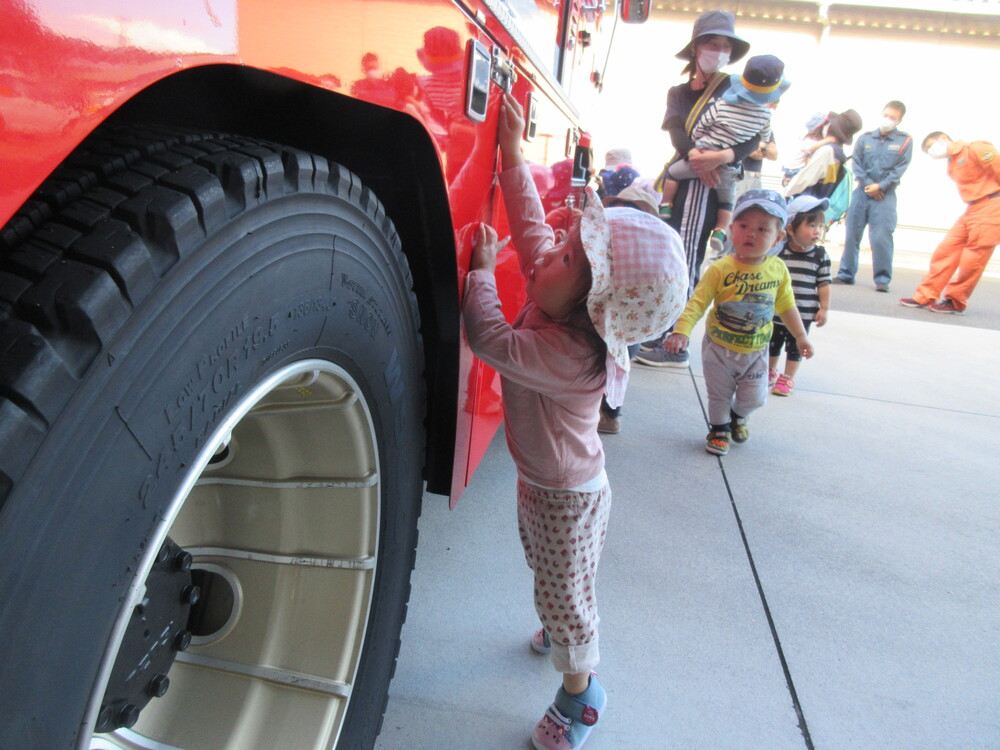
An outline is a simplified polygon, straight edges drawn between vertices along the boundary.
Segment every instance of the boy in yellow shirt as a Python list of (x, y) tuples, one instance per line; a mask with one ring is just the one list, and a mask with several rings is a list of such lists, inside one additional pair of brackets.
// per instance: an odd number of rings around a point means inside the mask
[(690, 332), (712, 302), (702, 348), (703, 371), (708, 399), (709, 433), (706, 440), (706, 451), (718, 455), (729, 453), (730, 439), (741, 444), (749, 438), (748, 419), (750, 413), (765, 404), (768, 387), (768, 348), (774, 315), (778, 316), (793, 336), (803, 358), (812, 357), (813, 349), (796, 306), (787, 267), (779, 258), (768, 255), (768, 251), (782, 239), (787, 218), (787, 207), (783, 197), (773, 190), (748, 190), (741, 196), (734, 207), (732, 228), (733, 254), (719, 259), (708, 268), (664, 345), (665, 351), (677, 353), (687, 350)]

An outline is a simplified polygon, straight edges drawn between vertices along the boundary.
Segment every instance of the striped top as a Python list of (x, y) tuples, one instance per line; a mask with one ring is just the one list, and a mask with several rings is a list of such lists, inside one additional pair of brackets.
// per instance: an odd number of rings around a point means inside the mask
[(464, 95), (465, 75), (461, 67), (425, 76), (418, 77), (418, 88), (425, 104), (439, 121), (445, 125), (453, 121), (460, 121), (464, 119)]
[(770, 120), (773, 110), (763, 105), (750, 102), (741, 99), (734, 103), (718, 97), (709, 107), (698, 121), (692, 132), (696, 147), (714, 151), (721, 150), (756, 139), (767, 142), (771, 140)]
[[(804, 322), (813, 322), (820, 307), (818, 288), (823, 285), (831, 283), (831, 261), (824, 247), (818, 245), (806, 253), (792, 251), (788, 240), (786, 240), (778, 256), (785, 264), (789, 272), (796, 305)], [(781, 323), (776, 317), (774, 323)]]

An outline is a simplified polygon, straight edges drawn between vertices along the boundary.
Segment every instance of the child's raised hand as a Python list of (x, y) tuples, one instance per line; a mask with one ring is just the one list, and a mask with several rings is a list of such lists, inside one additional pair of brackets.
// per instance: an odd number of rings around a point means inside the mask
[(685, 351), (687, 349), (689, 341), (689, 337), (683, 334), (674, 332), (664, 341), (664, 348), (667, 352), (675, 354)]
[(505, 166), (511, 166), (521, 162), (522, 158), (520, 148), (520, 144), (525, 124), (522, 107), (511, 94), (505, 92), (501, 103), (498, 128), (498, 139)]
[(470, 270), (485, 270), (495, 272), (497, 254), (509, 241), (509, 237), (499, 242), (497, 232), (489, 225), (480, 223), (472, 234), (472, 252), (470, 264)]

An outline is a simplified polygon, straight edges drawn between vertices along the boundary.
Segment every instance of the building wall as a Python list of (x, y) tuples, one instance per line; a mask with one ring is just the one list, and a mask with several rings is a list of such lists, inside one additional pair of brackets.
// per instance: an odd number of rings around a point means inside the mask
[[(1000, 106), (993, 99), (993, 76), (1000, 66), (1000, 36), (961, 35), (835, 25), (824, 31), (818, 24), (738, 16), (737, 31), (751, 43), (751, 54), (775, 54), (786, 63), (786, 74), (792, 84), (775, 113), (773, 125), (779, 149), (778, 162), (765, 162), (764, 176), (778, 177), (783, 153), (789, 153), (803, 133), (805, 122), (813, 112), (853, 108), (859, 112), (867, 129), (875, 128), (885, 101), (898, 98), (908, 106), (902, 129), (913, 135), (918, 148), (899, 190), (899, 224), (943, 230), (964, 208), (942, 164), (919, 152), (919, 141), (931, 130), (944, 130), (957, 139), (986, 139), (1000, 145), (1000, 124), (994, 116)], [(696, 12), (656, 12), (648, 23), (639, 27), (619, 24), (607, 70), (600, 112), (588, 113), (595, 126), (595, 158), (600, 167), (605, 149), (622, 145), (633, 149), (637, 168), (645, 174), (656, 173), (673, 151), (666, 133), (659, 130), (668, 88), (684, 80), (679, 76), (684, 63), (673, 56), (688, 42)], [(742, 61), (726, 69), (731, 73), (742, 72)], [(871, 12), (875, 18), (885, 18), (885, 9)], [(988, 27), (1000, 32), (1000, 17)], [(894, 18), (905, 19), (906, 12), (895, 10)]]

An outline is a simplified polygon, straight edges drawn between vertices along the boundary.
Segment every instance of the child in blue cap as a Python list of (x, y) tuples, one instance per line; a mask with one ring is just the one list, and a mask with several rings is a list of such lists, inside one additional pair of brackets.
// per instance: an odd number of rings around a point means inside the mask
[(787, 213), (785, 199), (773, 190), (748, 190), (736, 202), (732, 224), (733, 254), (722, 257), (710, 266), (697, 286), (664, 346), (667, 352), (678, 353), (687, 350), (691, 330), (711, 305), (702, 346), (702, 363), (708, 402), (709, 433), (706, 439), (706, 451), (718, 455), (728, 454), (731, 441), (742, 443), (749, 438), (748, 419), (750, 413), (765, 404), (768, 388), (768, 349), (775, 313), (791, 333), (802, 356), (812, 357), (813, 349), (796, 306), (788, 270), (782, 260), (767, 253), (784, 235)]
[[(750, 141), (768, 142), (772, 139), (770, 127), (772, 108), (791, 83), (783, 77), (784, 63), (773, 55), (759, 55), (748, 59), (742, 75), (734, 74), (730, 77), (730, 86), (720, 98), (716, 99), (699, 119), (692, 132), (696, 149), (718, 151)], [(718, 197), (717, 226), (710, 235), (709, 245), (714, 254), (722, 254), (726, 229), (731, 219), (737, 181), (742, 174), (739, 162), (718, 167), (720, 182), (716, 189)], [(677, 181), (697, 177), (687, 160), (679, 159), (668, 167), (663, 192), (661, 215), (669, 219), (673, 198), (679, 186)]]

